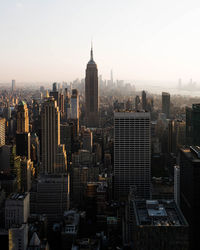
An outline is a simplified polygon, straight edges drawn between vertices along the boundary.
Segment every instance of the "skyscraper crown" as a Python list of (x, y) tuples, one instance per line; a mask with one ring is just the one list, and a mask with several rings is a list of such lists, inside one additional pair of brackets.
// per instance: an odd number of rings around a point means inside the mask
[(93, 47), (91, 43), (90, 59), (90, 62), (89, 60), (88, 64), (92, 64), (96, 65), (95, 61), (93, 59)]

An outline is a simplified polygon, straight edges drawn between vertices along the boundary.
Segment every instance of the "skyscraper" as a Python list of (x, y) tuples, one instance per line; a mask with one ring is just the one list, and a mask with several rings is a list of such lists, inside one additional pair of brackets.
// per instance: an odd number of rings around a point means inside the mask
[(57, 83), (55, 81), (52, 86), (54, 86), (52, 88), (54, 93), (55, 92), (57, 91)]
[(140, 98), (138, 95), (135, 97), (135, 109), (136, 111), (139, 110)]
[(65, 172), (67, 165), (66, 152), (63, 146), (64, 145), (60, 145), (60, 112), (56, 102), (53, 97), (48, 97), (45, 101), (42, 106), (41, 118), (42, 126), (42, 173), (48, 174), (49, 173), (60, 173)]
[(142, 106), (143, 110), (146, 110), (147, 108), (147, 104), (146, 93), (143, 89), (142, 94)]
[(78, 91), (77, 89), (73, 89), (72, 91), (71, 100), (71, 112), (70, 119), (73, 120), (75, 127), (75, 135), (77, 136), (79, 132), (79, 96)]
[(165, 113), (168, 119), (170, 116), (170, 94), (165, 92), (162, 92), (162, 113)]
[(17, 114), (17, 124), (16, 143), (16, 147), (17, 155), (21, 156), (25, 156), (28, 159), (30, 159), (30, 141), (29, 124), (29, 120), (27, 104), (23, 101), (20, 101), (18, 105)]
[(113, 81), (113, 71), (111, 69), (110, 76), (110, 83), (112, 86), (114, 82)]
[(20, 133), (29, 132), (29, 120), (27, 104), (23, 101), (20, 101), (18, 105), (17, 114), (17, 132)]
[(52, 91), (50, 91), (50, 96), (54, 97), (55, 101), (56, 100), (58, 108), (60, 104), (60, 102), (59, 93), (57, 89), (57, 83), (55, 83), (57, 82), (53, 83), (52, 87)]
[(17, 155), (21, 156), (25, 156), (28, 159), (30, 159), (30, 142), (31, 138), (30, 137), (30, 133), (26, 132), (22, 133), (17, 133), (16, 136), (16, 151)]
[(175, 165), (174, 168), (174, 199), (177, 205), (180, 206), (180, 167), (179, 165)]
[(200, 201), (199, 197), (200, 193), (200, 146), (190, 146), (190, 148), (185, 147), (180, 149), (180, 163), (179, 161), (180, 169), (180, 207), (190, 227), (190, 249), (193, 250), (199, 249), (200, 247), (199, 233), (198, 232), (200, 220)]
[(200, 145), (200, 135), (199, 131), (200, 125), (200, 104), (194, 104), (193, 103), (192, 108), (186, 107), (186, 143), (189, 145)]
[(72, 91), (71, 100), (71, 119), (79, 119), (79, 96), (78, 91), (77, 89), (73, 89)]
[(5, 118), (1, 118), (0, 116), (0, 147), (4, 145), (5, 145), (5, 122), (6, 122)]
[(91, 56), (90, 60), (87, 65), (85, 83), (85, 99), (86, 119), (86, 125), (93, 128), (98, 127), (99, 123), (99, 111), (98, 92), (98, 73), (97, 66), (93, 59), (93, 50), (91, 47)]
[(12, 80), (12, 91), (13, 93), (16, 89), (16, 84), (15, 80)]
[(119, 199), (128, 195), (131, 187), (135, 189), (137, 197), (144, 198), (150, 198), (150, 183), (151, 161), (150, 122), (150, 113), (144, 112), (115, 112), (114, 115), (114, 188), (115, 198)]
[(85, 150), (89, 150), (87, 151), (92, 152), (93, 144), (93, 136), (92, 131), (89, 130), (91, 129), (88, 129), (84, 131), (83, 134), (83, 149)]
[(71, 113), (70, 100), (69, 92), (67, 88), (65, 88), (64, 95), (64, 107), (65, 121), (67, 121), (70, 117)]

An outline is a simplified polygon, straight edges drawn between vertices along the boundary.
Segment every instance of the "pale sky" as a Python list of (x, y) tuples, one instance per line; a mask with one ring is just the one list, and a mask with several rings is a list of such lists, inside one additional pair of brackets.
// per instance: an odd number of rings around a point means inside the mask
[(99, 74), (108, 79), (110, 75), (110, 70), (113, 69), (114, 79), (123, 79), (151, 81), (155, 80), (166, 81), (177, 81), (180, 76), (185, 82), (191, 78), (200, 83), (200, 0), (188, 0), (0, 0), (0, 82), (9, 82), (14, 79), (19, 82), (27, 81), (70, 81), (76, 78), (84, 78), (86, 65), (89, 59), (91, 37), (93, 40), (94, 58), (98, 66)]

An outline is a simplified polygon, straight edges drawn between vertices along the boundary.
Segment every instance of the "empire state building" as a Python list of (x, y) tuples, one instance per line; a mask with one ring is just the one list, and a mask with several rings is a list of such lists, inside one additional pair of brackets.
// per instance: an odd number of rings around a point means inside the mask
[(98, 127), (99, 125), (99, 111), (98, 92), (98, 73), (97, 66), (93, 59), (93, 50), (91, 47), (91, 55), (90, 60), (87, 65), (86, 71), (85, 86), (85, 99), (86, 119), (86, 123), (87, 127), (94, 128)]

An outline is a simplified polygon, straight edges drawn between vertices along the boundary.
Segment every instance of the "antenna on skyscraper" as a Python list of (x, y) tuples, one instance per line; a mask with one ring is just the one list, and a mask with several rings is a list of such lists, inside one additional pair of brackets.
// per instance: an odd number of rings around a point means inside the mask
[(93, 60), (93, 41), (91, 37), (91, 60)]

